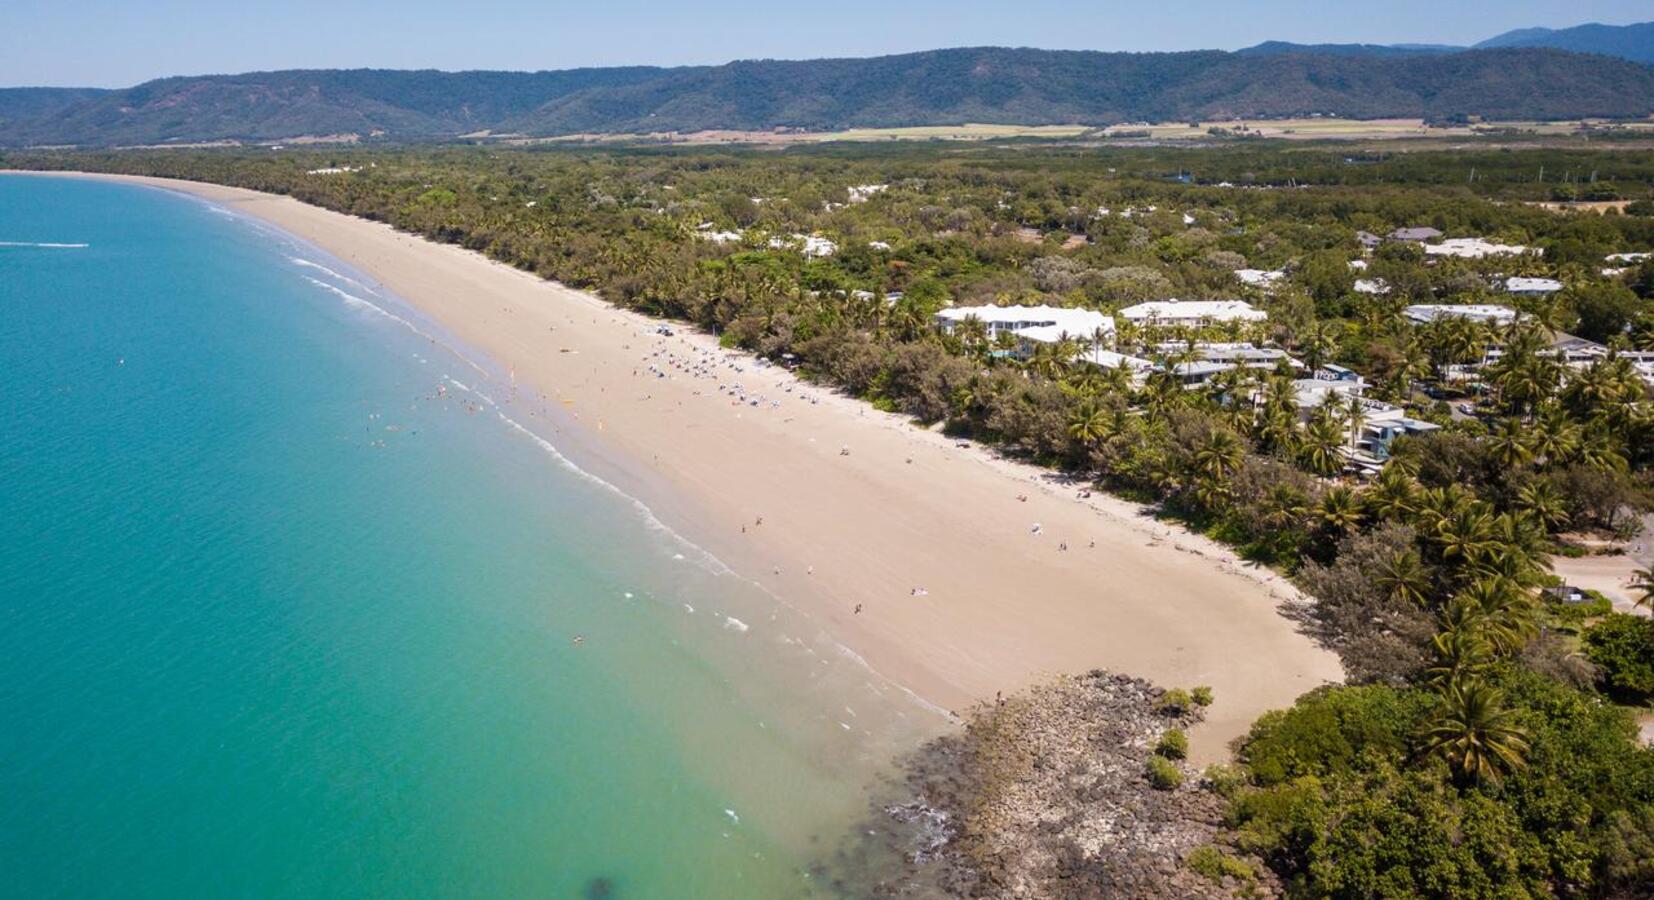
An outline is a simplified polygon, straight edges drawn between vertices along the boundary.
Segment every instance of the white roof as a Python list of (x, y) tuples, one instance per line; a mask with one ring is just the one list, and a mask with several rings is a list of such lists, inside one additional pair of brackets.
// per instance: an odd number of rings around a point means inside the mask
[(1146, 371), (1155, 368), (1155, 364), (1148, 360), (1119, 353), (1098, 347), (1082, 351), (1076, 358), (1077, 361), (1089, 362), (1105, 368), (1128, 368), (1135, 371)]
[(1621, 253), (1611, 254), (1605, 257), (1605, 261), (1612, 262), (1623, 262), (1627, 263), (1640, 262), (1648, 259), (1654, 255), (1648, 252), (1632, 252), (1628, 253)]
[(1465, 258), (1480, 258), (1497, 255), (1519, 255), (1531, 252), (1537, 253), (1542, 251), (1519, 245), (1506, 245), (1488, 241), (1482, 238), (1454, 238), (1424, 247), (1426, 253), (1435, 256), (1445, 256)]
[(1359, 293), (1378, 295), (1390, 293), (1390, 286), (1382, 277), (1372, 279), (1357, 279), (1354, 283), (1354, 290)]
[(889, 184), (867, 184), (847, 187), (847, 192), (850, 203), (860, 203), (865, 202), (873, 196), (888, 190)]
[(1248, 302), (1233, 300), (1207, 301), (1181, 301), (1173, 299), (1161, 301), (1151, 301), (1134, 305), (1120, 310), (1119, 315), (1132, 321), (1153, 320), (1180, 321), (1198, 320), (1221, 321), (1262, 321), (1268, 317), (1264, 311), (1255, 309)]
[(1281, 280), (1285, 277), (1285, 272), (1278, 270), (1269, 271), (1253, 269), (1243, 269), (1234, 271), (1235, 276), (1244, 284), (1261, 287), (1269, 285)]
[(937, 312), (937, 318), (951, 324), (973, 317), (998, 330), (1009, 330), (1036, 340), (1054, 341), (1064, 334), (1074, 337), (1089, 337), (1101, 329), (1105, 333), (1114, 331), (1113, 318), (1092, 310), (1046, 306), (1002, 306), (985, 305), (970, 307), (951, 307)]
[(815, 257), (824, 257), (833, 255), (838, 249), (835, 243), (823, 237), (812, 235), (794, 234), (787, 238), (779, 237), (771, 237), (767, 243), (769, 247), (774, 249), (797, 248), (804, 256)]
[(1312, 409), (1325, 405), (1329, 397), (1335, 394), (1344, 396), (1359, 395), (1365, 387), (1364, 381), (1344, 381), (1310, 378), (1294, 380), (1293, 384), (1295, 389), (1297, 404), (1300, 409)]
[(1510, 293), (1552, 293), (1563, 289), (1563, 284), (1559, 281), (1545, 278), (1511, 277), (1505, 283), (1505, 290)]
[(1406, 317), (1418, 322), (1427, 322), (1442, 318), (1461, 318), (1482, 321), (1507, 322), (1516, 320), (1517, 315), (1516, 311), (1508, 307), (1498, 305), (1478, 304), (1446, 305), (1427, 304), (1408, 306), (1403, 312)]
[(1054, 343), (1066, 337), (1071, 338), (1090, 339), (1100, 331), (1106, 335), (1114, 332), (1114, 324), (1111, 317), (1096, 315), (1096, 324), (1091, 324), (1094, 320), (1076, 317), (1073, 321), (1060, 324), (1030, 326), (1014, 329), (1017, 336), (1026, 339), (1048, 343)]

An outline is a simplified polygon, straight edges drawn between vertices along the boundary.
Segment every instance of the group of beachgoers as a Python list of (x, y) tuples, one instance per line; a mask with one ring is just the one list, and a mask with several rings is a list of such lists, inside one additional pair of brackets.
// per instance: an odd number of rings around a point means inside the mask
[[(683, 376), (714, 382), (717, 394), (728, 397), (731, 406), (778, 409), (782, 406), (782, 397), (752, 392), (733, 375), (747, 374), (750, 363), (744, 363), (742, 359), (707, 348), (693, 348), (686, 352), (679, 352), (662, 340), (640, 360), (643, 364), (633, 375), (665, 379)], [(783, 378), (774, 383), (774, 389), (784, 395), (794, 395), (797, 385), (789, 378)], [(798, 392), (796, 398), (814, 405), (819, 404), (820, 398), (808, 392)], [(757, 367), (768, 367), (767, 363), (760, 361)], [(696, 389), (695, 396), (703, 393)]]

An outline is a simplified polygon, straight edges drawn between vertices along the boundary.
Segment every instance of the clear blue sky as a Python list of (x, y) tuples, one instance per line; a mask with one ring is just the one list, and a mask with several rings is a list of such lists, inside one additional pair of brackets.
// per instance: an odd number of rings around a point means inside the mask
[(363, 0), (284, 0), (0, 0), (0, 85), (126, 86), (159, 76), (305, 67), (343, 67), (541, 69), (630, 64), (669, 65), (719, 63), (739, 58), (798, 58), (869, 55), (972, 44), (1145, 51), (1242, 47), (1262, 41), (1471, 43), (1511, 29), (1534, 26), (1564, 27), (1591, 21), (1620, 24), (1654, 19), (1651, 0), (1096, 0), (680, 0), (671, 3), (636, 0)]

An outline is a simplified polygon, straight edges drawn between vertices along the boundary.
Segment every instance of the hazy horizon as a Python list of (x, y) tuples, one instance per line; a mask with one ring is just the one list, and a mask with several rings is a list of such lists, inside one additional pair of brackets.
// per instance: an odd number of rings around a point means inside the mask
[(845, 0), (828, 8), (771, 8), (740, 0), (711, 0), (690, 10), (630, 0), (604, 5), (488, 0), (463, 11), (431, 2), (368, 2), (346, 10), (313, 0), (254, 10), (199, 0), (164, 0), (140, 9), (101, 0), (71, 8), (33, 0), (21, 0), (0, 10), (0, 85), (120, 88), (163, 77), (290, 69), (355, 68), (536, 71), (587, 67), (716, 65), (739, 59), (856, 58), (968, 46), (1143, 52), (1235, 50), (1272, 39), (1302, 43), (1471, 44), (1519, 27), (1565, 28), (1592, 22), (1620, 26), (1654, 18), (1646, 0), (1585, 0), (1574, 4), (1513, 0), (1491, 10), (1477, 2), (1398, 0), (1378, 8), (1334, 9), (1308, 0), (1192, 0), (1176, 8), (1138, 2), (1105, 2), (1083, 10), (1048, 0), (1035, 0), (1012, 7), (921, 0), (900, 6)]

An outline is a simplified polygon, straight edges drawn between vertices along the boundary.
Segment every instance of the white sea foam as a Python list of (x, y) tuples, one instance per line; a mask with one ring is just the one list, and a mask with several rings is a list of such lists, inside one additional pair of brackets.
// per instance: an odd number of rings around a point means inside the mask
[[(733, 570), (716, 557), (686, 538), (659, 519), (648, 506), (610, 482), (578, 466), (551, 443), (500, 410), (499, 405), (486, 394), (448, 376), (447, 381), (457, 388), (477, 396), (493, 408), (501, 421), (533, 441), (565, 469), (627, 501), (639, 514), (646, 527), (665, 535), (681, 546), (695, 551), (703, 568), (717, 575), (734, 575)], [(682, 554), (676, 554), (674, 558), (682, 558)]]
[(319, 263), (298, 257), (288, 257), (292, 263), (299, 266), (318, 270), (335, 279), (346, 283), (366, 292), (377, 296), (379, 292), (367, 284)]
[(34, 248), (57, 249), (81, 249), (90, 247), (89, 243), (28, 242), (24, 241), (0, 241), (0, 247)]
[[(344, 290), (334, 285), (308, 275), (304, 275), (305, 280), (337, 296), (353, 307), (376, 313), (403, 326), (411, 332), (434, 343), (441, 343), (436, 336), (422, 329), (413, 322), (388, 310), (373, 302)], [(486, 377), (487, 371), (470, 359), (456, 352), (461, 360)]]

